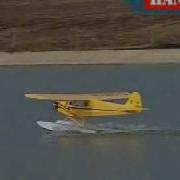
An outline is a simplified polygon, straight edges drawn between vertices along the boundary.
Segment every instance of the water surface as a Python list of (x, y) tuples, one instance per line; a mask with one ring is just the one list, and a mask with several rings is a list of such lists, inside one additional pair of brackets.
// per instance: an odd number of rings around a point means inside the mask
[[(179, 180), (180, 176), (179, 168), (180, 166), (180, 112), (179, 108), (180, 98), (180, 66), (174, 65), (154, 65), (150, 66), (136, 65), (126, 65), (122, 66), (44, 66), (22, 67), (8, 67), (0, 68), (0, 81), (1, 87), (0, 92), (0, 117), (1, 121), (0, 132), (0, 153), (1, 157), (0, 166), (0, 179), (7, 180), (18, 180), (22, 179), (31, 180), (48, 180), (50, 179), (57, 180), (61, 179), (66, 180), (85, 180), (142, 180)], [(151, 109), (140, 115), (123, 118), (108, 118), (95, 120), (93, 123), (105, 123), (111, 126), (115, 124), (130, 131), (126, 133), (110, 134), (94, 136), (82, 135), (62, 137), (54, 135), (48, 134), (36, 125), (36, 121), (40, 120), (49, 121), (54, 121), (63, 117), (54, 112), (51, 102), (41, 102), (31, 101), (24, 98), (24, 93), (32, 92), (39, 93), (41, 92), (48, 93), (93, 92), (107, 92), (109, 91), (140, 91), (143, 96), (144, 106)], [(134, 132), (130, 132), (135, 129), (148, 130), (156, 129), (156, 131)]]

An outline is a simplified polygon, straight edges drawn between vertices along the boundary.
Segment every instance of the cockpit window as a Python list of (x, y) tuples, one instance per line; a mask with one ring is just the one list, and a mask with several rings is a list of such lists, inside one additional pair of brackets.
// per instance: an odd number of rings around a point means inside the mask
[(104, 101), (114, 103), (121, 104), (125, 104), (127, 101), (127, 99), (125, 98), (121, 99), (119, 99), (107, 100)]
[(88, 101), (82, 101), (78, 100), (80, 101), (71, 101), (69, 104), (73, 106), (84, 107), (88, 106)]

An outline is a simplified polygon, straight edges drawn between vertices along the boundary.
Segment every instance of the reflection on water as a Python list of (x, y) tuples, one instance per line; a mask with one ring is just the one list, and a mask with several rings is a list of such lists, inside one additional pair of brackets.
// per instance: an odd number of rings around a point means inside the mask
[(180, 136), (180, 129), (173, 129), (159, 128), (157, 127), (147, 128), (148, 127), (139, 129), (136, 128), (132, 129), (120, 130), (115, 132), (111, 131), (104, 133), (91, 134), (81, 133), (73, 133), (69, 132), (69, 133), (54, 132), (44, 133), (44, 134), (40, 136), (40, 140), (44, 143), (52, 143), (57, 144), (61, 146), (72, 146), (77, 145), (100, 146), (98, 147), (105, 146), (109, 146), (113, 147), (114, 146), (118, 147), (118, 145), (117, 141), (120, 140), (120, 144), (124, 146), (132, 146), (131, 149), (138, 148), (138, 147), (143, 145), (144, 138), (155, 136), (164, 138), (162, 137)]
[(131, 140), (131, 138), (139, 139), (144, 137), (142, 135), (140, 138), (138, 134), (120, 134), (102, 135), (98, 135), (92, 134), (94, 135), (86, 134), (70, 134), (63, 136), (62, 134), (60, 135), (57, 133), (52, 133), (48, 134), (43, 134), (39, 139), (45, 143), (49, 143), (49, 142), (61, 144), (61, 143), (65, 145), (67, 142), (67, 146), (69, 144), (74, 144), (74, 143), (79, 145), (85, 143), (93, 145), (97, 145), (101, 146), (101, 143), (103, 146), (103, 144), (107, 145), (112, 144), (116, 145), (115, 141), (120, 138), (123, 137), (123, 141), (126, 141), (126, 138), (130, 140)]
[[(96, 179), (113, 178), (118, 179), (121, 174), (125, 170), (124, 167), (132, 166), (132, 167), (136, 164), (142, 165), (144, 162), (143, 154), (144, 154), (144, 137), (130, 137), (124, 136), (120, 137), (116, 136), (98, 137), (93, 137), (68, 137), (58, 138), (59, 152), (59, 162), (61, 169), (63, 165), (62, 160), (64, 158), (64, 154), (68, 153), (70, 156), (66, 159), (69, 163), (70, 167), (72, 171), (70, 171), (73, 175), (66, 175), (70, 179), (74, 175), (78, 176), (84, 178), (90, 179), (92, 176)], [(128, 153), (128, 159), (126, 158)]]

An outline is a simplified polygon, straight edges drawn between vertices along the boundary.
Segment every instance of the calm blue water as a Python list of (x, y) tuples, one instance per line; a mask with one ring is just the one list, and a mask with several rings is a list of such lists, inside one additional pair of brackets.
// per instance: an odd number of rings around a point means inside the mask
[[(180, 178), (180, 113), (180, 66), (174, 65), (126, 65), (122, 66), (71, 66), (73, 67), (59, 66), (10, 67), (0, 68), (0, 117), (1, 121), (0, 132), (0, 179), (5, 180), (18, 180), (22, 179), (31, 180), (47, 180), (51, 179), (56, 180), (69, 180), (73, 179), (78, 180), (138, 180), (179, 180)], [(130, 131), (126, 133), (111, 134), (92, 136), (82, 135), (63, 137), (48, 134), (36, 125), (36, 120), (53, 121), (63, 118), (53, 111), (52, 103), (46, 102), (36, 102), (28, 100), (24, 98), (24, 93), (31, 92), (65, 93), (72, 92), (107, 92), (110, 91), (140, 91), (143, 96), (144, 106), (152, 110), (146, 111), (141, 115), (123, 118), (110, 118), (95, 120), (91, 123), (101, 123), (112, 126), (117, 125)], [(146, 130), (142, 131), (133, 132), (133, 130)]]

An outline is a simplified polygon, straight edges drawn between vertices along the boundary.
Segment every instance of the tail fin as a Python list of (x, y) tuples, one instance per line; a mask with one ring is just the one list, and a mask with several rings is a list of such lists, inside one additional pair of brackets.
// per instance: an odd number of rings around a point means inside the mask
[(141, 112), (143, 108), (142, 99), (142, 98), (139, 92), (133, 92), (128, 99), (126, 103), (126, 105), (132, 108), (134, 108), (139, 112)]

